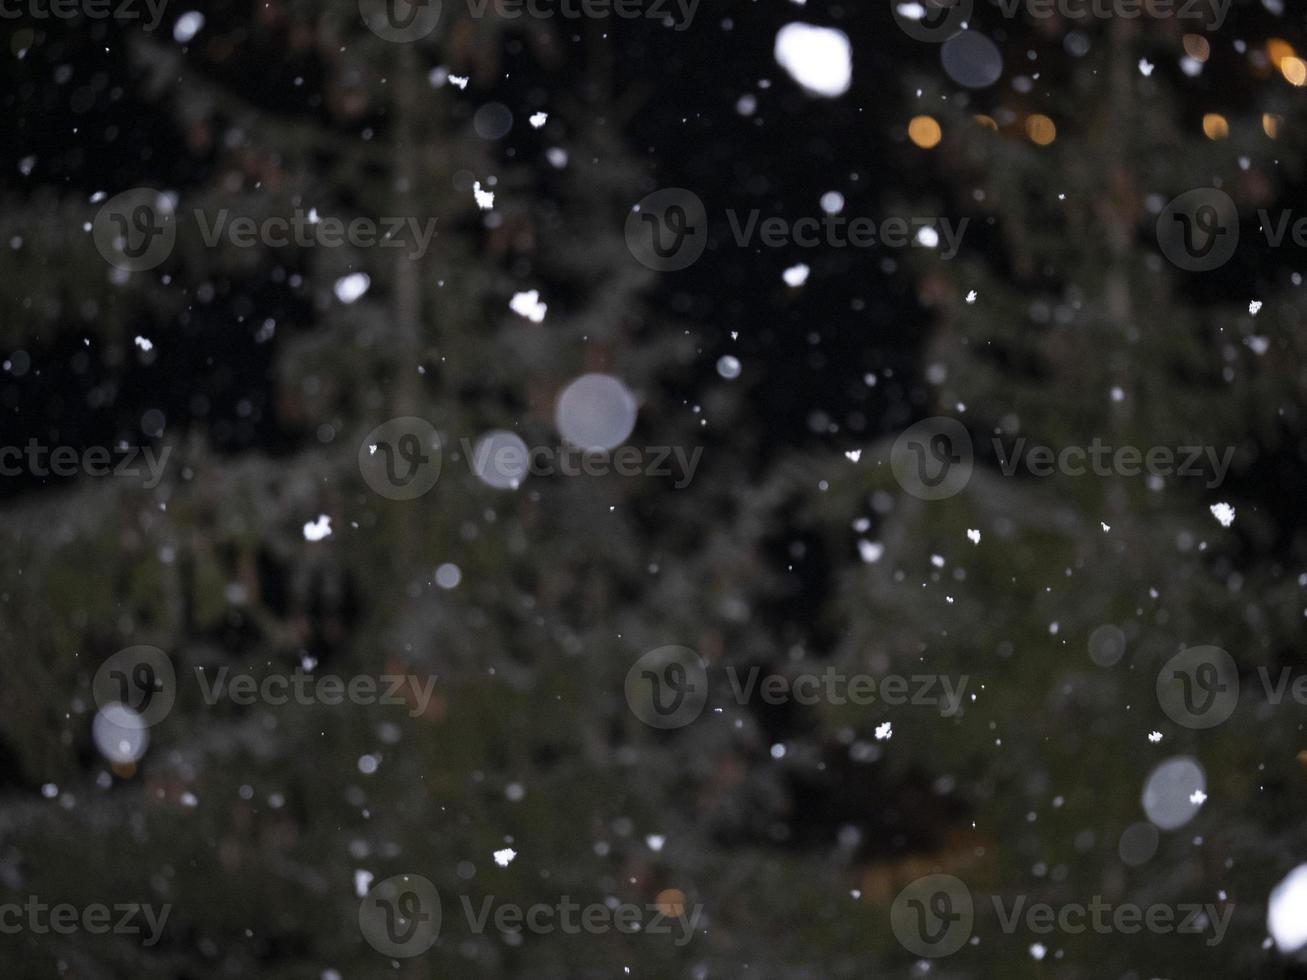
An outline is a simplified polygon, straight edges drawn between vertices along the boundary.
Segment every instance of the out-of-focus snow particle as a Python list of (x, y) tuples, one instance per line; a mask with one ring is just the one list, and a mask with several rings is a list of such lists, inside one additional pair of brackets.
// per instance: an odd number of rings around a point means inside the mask
[(979, 544), (981, 539), (981, 532), (977, 529), (967, 529), (966, 534), (967, 538), (974, 544)]
[(800, 263), (783, 271), (783, 278), (787, 285), (796, 288), (804, 285), (807, 281), (811, 271), (809, 265)]
[(1272, 890), (1268, 904), (1267, 927), (1281, 954), (1292, 954), (1307, 946), (1307, 862), (1296, 867)]
[(1118, 403), (1123, 401), (1125, 397), (1124, 390), (1118, 386), (1113, 386), (1110, 391), (1110, 395), (1111, 401)]
[(753, 115), (757, 107), (757, 99), (752, 93), (745, 93), (738, 98), (736, 105), (736, 110), (740, 115), (748, 117)]
[(354, 888), (356, 897), (366, 897), (374, 879), (373, 873), (367, 870), (357, 868), (354, 872)]
[(638, 409), (635, 397), (619, 379), (602, 373), (588, 373), (574, 380), (560, 393), (555, 406), (555, 424), (561, 435), (571, 444), (591, 452), (608, 452), (625, 442), (635, 427)]
[(303, 535), (306, 540), (312, 542), (320, 541), (331, 535), (331, 519), (328, 515), (322, 514), (314, 521), (303, 524)]
[(135, 344), (142, 352), (150, 352), (153, 348), (153, 343), (148, 339), (138, 334), (134, 339)]
[(887, 740), (892, 738), (892, 723), (887, 721), (877, 726), (874, 732), (874, 737), (878, 740)]
[(1210, 507), (1210, 511), (1217, 521), (1224, 527), (1229, 527), (1235, 519), (1236, 513), (1234, 508), (1227, 502), (1220, 502)]
[(1138, 64), (1139, 71), (1146, 77), (1150, 77), (1153, 71), (1155, 66), (1145, 58), (1141, 58)]
[(876, 542), (872, 542), (865, 540), (859, 540), (858, 545), (860, 556), (863, 562), (868, 564), (875, 563), (882, 557), (884, 550), (883, 544)]
[(348, 305), (355, 302), (368, 292), (370, 285), (370, 278), (366, 273), (358, 272), (343, 277), (337, 280), (334, 285), (334, 292), (339, 301)]
[(831, 215), (836, 215), (842, 212), (845, 206), (845, 200), (844, 195), (837, 191), (829, 191), (822, 195), (820, 202), (820, 206), (825, 213)]
[(495, 196), (494, 192), (483, 190), (480, 182), (476, 181), (473, 188), (475, 201), (478, 207), (483, 210), (491, 210), (494, 206)]
[(461, 569), (454, 563), (444, 563), (437, 568), (435, 574), (436, 584), (441, 588), (449, 590), (458, 586), (461, 581)]
[(195, 11), (191, 11), (181, 15), (175, 24), (173, 32), (174, 40), (181, 44), (187, 44), (203, 28), (205, 21), (203, 14)]
[(924, 226), (918, 229), (916, 236), (916, 240), (919, 245), (928, 248), (937, 248), (939, 243), (939, 233), (935, 228), (928, 226)]
[(732, 355), (724, 355), (718, 359), (716, 366), (716, 370), (721, 377), (727, 380), (733, 380), (739, 377), (741, 373), (741, 363), (737, 358)]
[(96, 714), (92, 727), (93, 742), (102, 756), (111, 763), (119, 764), (134, 763), (143, 757), (149, 745), (149, 730), (140, 714), (130, 707), (115, 702), (107, 705)]
[(541, 323), (545, 318), (547, 310), (547, 304), (540, 302), (540, 295), (538, 289), (516, 293), (510, 301), (510, 310), (534, 323)]
[(493, 852), (493, 858), (496, 864), (500, 867), (507, 867), (514, 860), (517, 855), (516, 851), (511, 848), (506, 848)]
[(1037, 961), (1041, 961), (1045, 958), (1047, 951), (1046, 945), (1040, 943), (1034, 943), (1029, 948), (1030, 955)]
[(661, 852), (666, 840), (665, 835), (656, 835), (652, 834), (646, 836), (645, 841), (650, 850), (656, 853)]
[(528, 118), (531, 126), (538, 129), (542, 127), (546, 124), (548, 118), (548, 114), (542, 111), (540, 111), (533, 114)]
[(564, 169), (567, 165), (569, 159), (567, 151), (559, 147), (552, 147), (546, 150), (546, 160), (556, 169)]
[(777, 34), (774, 51), (777, 62), (805, 89), (812, 94), (832, 98), (843, 95), (850, 88), (852, 75), (852, 57), (849, 37), (843, 31), (801, 23), (791, 23), (782, 28)]

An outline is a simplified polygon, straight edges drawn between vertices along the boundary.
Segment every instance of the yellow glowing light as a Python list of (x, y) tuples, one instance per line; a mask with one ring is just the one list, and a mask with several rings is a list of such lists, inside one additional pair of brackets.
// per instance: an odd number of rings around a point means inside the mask
[(927, 149), (935, 147), (940, 141), (942, 137), (941, 127), (931, 116), (916, 116), (909, 122), (908, 133), (910, 139), (916, 146)]
[(1229, 137), (1229, 125), (1224, 116), (1214, 113), (1204, 114), (1202, 125), (1205, 135), (1211, 140), (1221, 140)]
[(1192, 33), (1184, 35), (1183, 45), (1187, 55), (1196, 60), (1202, 62), (1207, 61), (1210, 55), (1210, 44), (1204, 36)]
[(1282, 59), (1289, 57), (1294, 57), (1296, 53), (1293, 47), (1287, 42), (1279, 38), (1272, 38), (1267, 40), (1266, 47), (1268, 57), (1274, 67), (1279, 69)]
[(1307, 62), (1294, 56), (1287, 56), (1280, 60), (1279, 68), (1285, 79), (1294, 85), (1300, 87), (1307, 83)]
[(684, 909), (685, 895), (681, 890), (674, 888), (661, 890), (655, 898), (655, 903), (661, 913), (666, 916), (675, 917), (682, 916)]
[(984, 127), (994, 131), (998, 131), (998, 126), (995, 120), (990, 116), (982, 114), (978, 114), (973, 117), (977, 123)]
[(1027, 118), (1025, 124), (1026, 133), (1030, 140), (1038, 145), (1045, 146), (1051, 144), (1056, 138), (1056, 126), (1050, 118), (1041, 114), (1034, 114)]
[(1283, 121), (1281, 116), (1273, 114), (1267, 113), (1262, 115), (1262, 123), (1265, 134), (1272, 139), (1278, 138), (1281, 125)]

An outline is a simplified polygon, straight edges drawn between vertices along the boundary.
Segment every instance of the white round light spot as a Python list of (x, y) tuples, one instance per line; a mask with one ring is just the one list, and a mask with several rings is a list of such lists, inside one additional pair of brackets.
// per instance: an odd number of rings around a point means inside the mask
[(1190, 757), (1178, 756), (1164, 761), (1154, 768), (1148, 777), (1142, 795), (1141, 803), (1149, 820), (1162, 830), (1174, 830), (1188, 823), (1198, 811), (1206, 790), (1205, 774), (1197, 761)]
[(104, 707), (96, 714), (92, 727), (92, 737), (97, 749), (109, 762), (117, 764), (133, 763), (143, 757), (149, 745), (149, 731), (140, 714), (128, 706), (114, 702)]
[(608, 375), (594, 373), (581, 376), (566, 387), (558, 398), (555, 414), (556, 425), (563, 438), (579, 448), (597, 452), (608, 451), (622, 444), (629, 437), (635, 426), (637, 407), (634, 396), (620, 380)]

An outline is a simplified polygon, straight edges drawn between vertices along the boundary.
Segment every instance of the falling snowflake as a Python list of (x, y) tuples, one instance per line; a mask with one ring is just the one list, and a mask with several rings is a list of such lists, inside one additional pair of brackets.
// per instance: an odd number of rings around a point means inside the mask
[(516, 851), (511, 848), (499, 849), (493, 853), (493, 858), (496, 864), (501, 867), (506, 867), (514, 860), (517, 855)]
[(1220, 502), (1210, 507), (1210, 511), (1217, 521), (1224, 527), (1229, 527), (1235, 519), (1236, 513), (1234, 508), (1227, 502)]
[(862, 454), (862, 450), (858, 450), (851, 450), (844, 453), (845, 457), (854, 463), (859, 463)]
[(529, 117), (529, 121), (532, 127), (537, 128), (537, 129), (543, 127), (547, 121), (548, 117), (547, 113), (543, 112), (537, 112)]
[(1163, 734), (1158, 731), (1151, 731), (1148, 736), (1148, 740), (1152, 743), (1160, 742), (1163, 738)]
[(981, 532), (977, 529), (967, 529), (966, 534), (967, 538), (974, 544), (979, 545), (981, 538)]
[(488, 191), (484, 191), (480, 182), (476, 181), (473, 188), (475, 200), (479, 208), (483, 210), (490, 210), (494, 208), (495, 196), (494, 192)]
[(528, 291), (516, 293), (512, 298), (509, 305), (512, 311), (534, 323), (542, 323), (547, 311), (547, 304), (540, 302), (540, 295), (537, 289)]
[(877, 726), (874, 733), (876, 740), (889, 740), (892, 736), (892, 723), (887, 721)]
[(783, 278), (787, 285), (797, 288), (805, 284), (810, 276), (810, 266), (800, 263), (783, 271)]
[(306, 540), (312, 542), (320, 541), (331, 535), (331, 519), (328, 515), (322, 514), (317, 518), (316, 522), (308, 522), (303, 525), (303, 535)]
[(1262, 308), (1264, 302), (1256, 300), (1252, 300), (1249, 305), (1249, 313), (1254, 316), (1258, 314)]

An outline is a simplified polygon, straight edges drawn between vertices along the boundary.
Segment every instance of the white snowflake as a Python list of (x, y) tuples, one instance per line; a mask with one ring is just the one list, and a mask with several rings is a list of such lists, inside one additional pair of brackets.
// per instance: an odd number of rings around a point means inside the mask
[(1227, 502), (1220, 502), (1210, 507), (1210, 511), (1217, 521), (1224, 527), (1229, 527), (1234, 521), (1236, 514), (1235, 509)]
[(312, 542), (320, 541), (331, 535), (331, 519), (328, 515), (322, 514), (317, 518), (316, 522), (311, 521), (303, 525), (303, 535), (306, 540)]

